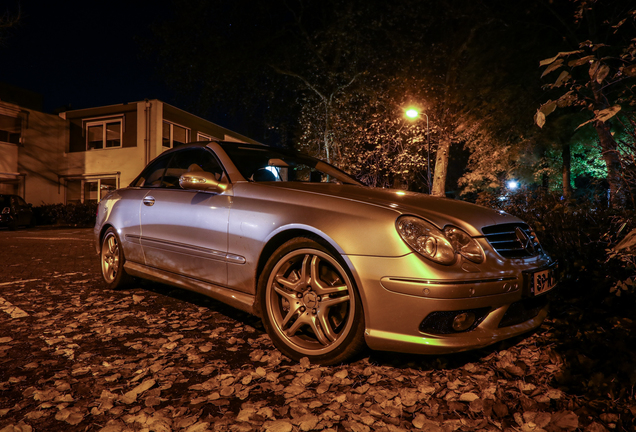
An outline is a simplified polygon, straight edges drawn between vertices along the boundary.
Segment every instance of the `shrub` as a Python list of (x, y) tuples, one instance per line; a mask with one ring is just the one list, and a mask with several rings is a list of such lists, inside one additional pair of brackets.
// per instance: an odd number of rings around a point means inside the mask
[(633, 267), (634, 259), (624, 256), (630, 251), (623, 248), (612, 254), (613, 248), (629, 233), (636, 228), (632, 210), (624, 209), (609, 209), (604, 200), (598, 197), (577, 201), (566, 201), (558, 194), (539, 190), (522, 190), (502, 197), (491, 194), (481, 194), (477, 203), (503, 210), (526, 221), (534, 228), (543, 247), (551, 257), (559, 261), (562, 287), (570, 292), (574, 291), (578, 294), (607, 296), (611, 289), (620, 281), (629, 284), (628, 280), (634, 274)]
[(61, 225), (80, 226), (85, 227), (94, 226), (95, 222), (97, 206), (97, 202), (91, 202), (87, 203), (67, 204), (55, 204), (38, 206), (33, 208), (37, 225)]

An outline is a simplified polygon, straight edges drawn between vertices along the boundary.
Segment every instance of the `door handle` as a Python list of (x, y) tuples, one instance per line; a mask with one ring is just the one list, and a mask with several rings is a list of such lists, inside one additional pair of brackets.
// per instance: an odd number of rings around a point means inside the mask
[(149, 206), (153, 206), (155, 202), (155, 201), (154, 197), (150, 196), (146, 196), (148, 197), (144, 197), (143, 202), (144, 205)]

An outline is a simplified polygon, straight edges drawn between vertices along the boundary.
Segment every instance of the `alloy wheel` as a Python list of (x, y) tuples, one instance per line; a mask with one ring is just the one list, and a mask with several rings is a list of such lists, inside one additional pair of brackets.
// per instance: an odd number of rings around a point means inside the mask
[(101, 264), (103, 277), (108, 284), (112, 283), (116, 280), (118, 272), (120, 271), (120, 246), (117, 238), (114, 234), (109, 232), (103, 239), (101, 250)]
[(355, 314), (355, 301), (352, 283), (343, 268), (330, 254), (314, 249), (306, 248), (292, 251), (278, 261), (270, 274), (267, 284), (266, 301), (267, 314), (276, 332), (285, 344), (295, 351), (305, 355), (323, 355), (331, 352), (339, 346), (350, 332)]

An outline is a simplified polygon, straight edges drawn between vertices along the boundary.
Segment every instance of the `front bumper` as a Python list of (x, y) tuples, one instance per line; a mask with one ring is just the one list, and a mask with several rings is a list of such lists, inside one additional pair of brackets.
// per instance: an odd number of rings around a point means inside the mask
[(12, 223), (14, 223), (14, 217), (9, 215), (0, 215), (0, 227), (6, 227), (11, 226)]
[[(352, 266), (365, 312), (365, 337), (367, 345), (375, 350), (404, 352), (420, 354), (443, 354), (481, 348), (539, 327), (547, 315), (547, 301), (535, 302), (546, 297), (526, 297), (523, 272), (543, 267), (549, 263), (548, 259), (515, 260), (514, 265), (507, 261), (492, 262), (491, 270), (471, 273), (461, 271), (461, 263), (448, 267), (433, 267), (413, 253), (402, 257), (391, 258), (360, 256), (346, 256)], [(474, 310), (484, 308), (489, 311), (484, 318), (468, 331), (442, 334), (427, 333), (420, 330), (420, 326), (425, 318), (434, 312)], [(528, 301), (532, 303), (532, 307), (523, 308)]]

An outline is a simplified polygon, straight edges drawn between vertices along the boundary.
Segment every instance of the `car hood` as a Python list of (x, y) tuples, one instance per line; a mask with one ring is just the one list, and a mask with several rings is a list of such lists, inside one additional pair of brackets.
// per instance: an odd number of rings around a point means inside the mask
[(446, 225), (453, 225), (463, 229), (472, 236), (482, 236), (481, 227), (505, 223), (522, 222), (521, 220), (504, 212), (457, 200), (432, 196), (424, 194), (393, 189), (376, 188), (353, 185), (342, 185), (326, 183), (281, 182), (266, 184), (279, 188), (305, 192), (363, 203), (393, 210), (399, 214), (413, 214), (426, 219), (442, 229)]

